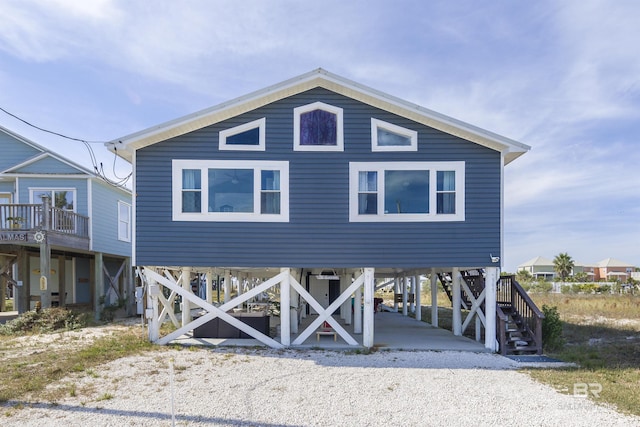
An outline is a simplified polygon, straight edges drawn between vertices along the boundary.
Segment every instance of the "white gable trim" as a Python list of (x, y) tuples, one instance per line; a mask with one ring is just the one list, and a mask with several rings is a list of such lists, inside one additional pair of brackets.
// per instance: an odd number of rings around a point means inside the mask
[(506, 164), (528, 151), (529, 146), (419, 106), (330, 73), (321, 68), (266, 88), (218, 105), (123, 137), (106, 144), (112, 152), (117, 147), (117, 154), (130, 162), (134, 151), (170, 138), (194, 131), (285, 98), (317, 87), (321, 87), (354, 99), (385, 110), (500, 152), (504, 155)]
[[(77, 170), (81, 173), (87, 175), (96, 176), (88, 170), (83, 167), (49, 152), (44, 152), (23, 162), (13, 166), (6, 170), (1, 173), (6, 174), (21, 174), (24, 172), (19, 172), (19, 169), (31, 165), (40, 161), (47, 158), (51, 158), (60, 162), (72, 168)], [(23, 173), (32, 177), (33, 174), (29, 173), (29, 174)]]
[[(0, 132), (5, 133), (15, 139), (27, 145), (64, 163), (70, 166), (90, 175), (95, 176), (91, 171), (73, 162), (53, 153), (49, 150), (38, 144), (0, 125)], [(19, 164), (21, 165), (14, 166), (7, 170), (8, 171), (15, 169), (13, 168), (24, 166), (24, 164)], [(27, 162), (34, 159), (38, 158), (40, 156), (36, 156), (31, 159), (27, 160)]]
[(39, 151), (46, 152), (47, 150), (43, 147), (28, 139), (2, 126), (0, 126), (0, 130), (15, 139)]

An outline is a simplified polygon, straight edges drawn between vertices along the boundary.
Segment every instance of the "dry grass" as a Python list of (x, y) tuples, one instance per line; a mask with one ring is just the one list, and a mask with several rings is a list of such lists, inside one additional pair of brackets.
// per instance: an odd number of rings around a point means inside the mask
[[(612, 405), (622, 412), (640, 416), (640, 296), (628, 295), (572, 295), (543, 293), (545, 294), (530, 294), (539, 308), (544, 305), (557, 307), (561, 318), (566, 344), (559, 352), (547, 354), (560, 360), (577, 363), (579, 368), (547, 369), (533, 369), (526, 371), (535, 379), (551, 386), (563, 393), (586, 396), (599, 403)], [(438, 294), (438, 304), (439, 326), (445, 329), (451, 330), (452, 311), (450, 302), (444, 292)], [(422, 319), (428, 323), (431, 319), (431, 298), (429, 292), (422, 292)], [(393, 296), (389, 293), (375, 295), (382, 297), (387, 305), (393, 305)], [(465, 334), (473, 338), (473, 327), (469, 327)]]
[(567, 319), (576, 318), (585, 320), (602, 318), (609, 319), (635, 319), (640, 320), (640, 296), (635, 296), (630, 294), (618, 295), (576, 295), (554, 294), (532, 294), (532, 298), (540, 308), (544, 304), (551, 306), (557, 306), (562, 318)]
[[(63, 396), (73, 395), (79, 392), (73, 385), (44, 392), (47, 386), (71, 374), (83, 373), (87, 375), (92, 375), (92, 368), (116, 359), (151, 349), (152, 345), (146, 338), (142, 337), (138, 328), (131, 327), (115, 335), (99, 337), (89, 344), (82, 346), (71, 345), (48, 348), (44, 351), (35, 351), (23, 354), (19, 357), (7, 358), (0, 366), (0, 402), (20, 399), (41, 397), (49, 401), (54, 402)], [(3, 350), (10, 352), (10, 348), (6, 345)], [(5, 345), (9, 338), (5, 337), (3, 341)]]
[(586, 394), (595, 401), (613, 405), (623, 412), (640, 415), (640, 297), (629, 295), (586, 295), (532, 294), (535, 303), (558, 307), (563, 326), (563, 336), (566, 341), (564, 348), (550, 356), (563, 360), (577, 363), (581, 367), (569, 369), (547, 369), (529, 370), (530, 375), (540, 381), (551, 385), (563, 392), (571, 394)]

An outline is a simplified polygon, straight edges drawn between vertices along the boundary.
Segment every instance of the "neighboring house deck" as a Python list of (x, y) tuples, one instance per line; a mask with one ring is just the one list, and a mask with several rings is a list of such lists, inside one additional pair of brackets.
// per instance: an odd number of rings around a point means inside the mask
[(92, 307), (98, 313), (103, 303), (112, 304), (125, 299), (133, 301), (130, 263), (131, 249), (131, 193), (127, 190), (112, 187), (90, 171), (5, 128), (0, 128), (0, 148), (3, 154), (0, 160), (0, 290), (0, 310), (4, 310), (5, 296), (14, 298), (14, 306), (20, 313), (33, 308), (38, 304), (45, 308), (52, 305)]
[[(472, 324), (488, 349), (496, 350), (496, 325), (511, 315), (500, 315), (497, 286), (502, 249), (504, 166), (529, 150), (528, 146), (407, 102), (319, 69), (214, 107), (118, 139), (107, 145), (134, 165), (134, 262), (148, 289), (151, 340), (164, 344), (185, 333), (199, 334), (205, 325), (210, 334), (248, 335), (274, 348), (300, 345), (322, 328), (335, 330), (338, 340), (350, 345), (374, 346), (374, 289), (384, 284), (395, 287), (397, 309), (421, 316), (413, 301), (420, 301), (420, 277), (429, 275), (434, 296), (439, 272), (450, 278), (454, 311), (453, 333), (459, 335)], [(267, 293), (278, 299), (277, 328), (270, 329), (274, 322), (255, 319)], [(159, 337), (159, 324), (170, 319), (179, 329), (164, 337)], [(510, 281), (502, 286), (509, 301), (517, 299)], [(184, 306), (179, 320), (173, 313), (179, 296)], [(463, 301), (469, 303), (470, 314), (462, 320)], [(479, 290), (487, 282), (486, 291), (475, 292), (467, 285), (473, 281)], [(481, 272), (481, 279), (470, 278), (468, 271)], [(302, 318), (314, 319), (302, 330)], [(352, 334), (340, 324), (354, 325)], [(203, 285), (194, 295), (194, 282)], [(436, 309), (431, 323), (438, 325)]]

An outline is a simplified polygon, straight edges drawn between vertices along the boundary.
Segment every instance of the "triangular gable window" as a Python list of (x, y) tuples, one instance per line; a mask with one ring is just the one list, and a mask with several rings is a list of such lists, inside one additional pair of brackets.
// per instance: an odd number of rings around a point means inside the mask
[(262, 118), (245, 124), (221, 131), (219, 134), (219, 150), (225, 150), (254, 151), (265, 151), (265, 135), (266, 119)]
[(417, 151), (417, 132), (413, 130), (398, 126), (372, 117), (371, 122), (372, 144), (372, 151)]

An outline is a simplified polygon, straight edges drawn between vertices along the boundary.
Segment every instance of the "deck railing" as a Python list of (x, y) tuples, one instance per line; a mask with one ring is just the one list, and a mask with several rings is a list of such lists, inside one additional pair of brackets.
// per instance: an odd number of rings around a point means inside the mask
[(89, 218), (70, 211), (53, 207), (50, 208), (48, 225), (44, 223), (43, 204), (0, 204), (0, 231), (28, 231), (44, 229), (51, 231), (73, 235), (84, 238), (89, 238)]
[(511, 307), (522, 319), (524, 325), (530, 333), (535, 342), (536, 349), (538, 354), (542, 354), (542, 320), (545, 316), (525, 291), (516, 280), (514, 276), (501, 276), (498, 281), (497, 292), (497, 333), (500, 346), (501, 352), (506, 348), (506, 322), (509, 320), (502, 310), (502, 307)]

